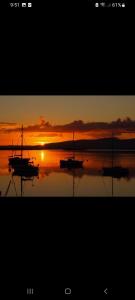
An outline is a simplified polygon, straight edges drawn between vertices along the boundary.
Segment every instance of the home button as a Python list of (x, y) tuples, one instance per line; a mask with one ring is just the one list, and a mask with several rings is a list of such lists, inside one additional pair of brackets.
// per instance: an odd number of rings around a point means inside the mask
[(71, 288), (65, 288), (65, 295), (71, 295)]

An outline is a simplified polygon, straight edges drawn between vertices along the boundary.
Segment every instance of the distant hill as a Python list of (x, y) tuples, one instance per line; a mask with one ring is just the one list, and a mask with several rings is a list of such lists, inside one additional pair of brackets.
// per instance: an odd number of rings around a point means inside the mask
[[(35, 150), (50, 149), (73, 150), (83, 151), (88, 150), (111, 150), (113, 144), (114, 149), (119, 150), (135, 150), (135, 139), (123, 139), (121, 140), (117, 138), (101, 138), (103, 139), (89, 140), (77, 140), (73, 142), (74, 141), (68, 141), (53, 143), (46, 144), (42, 146), (40, 145), (34, 145), (36, 146), (29, 145), (23, 146), (23, 149), (26, 150)], [(19, 150), (22, 148), (18, 145), (5, 145), (1, 146), (0, 145), (0, 150)]]
[(94, 149), (101, 150), (111, 150), (113, 145), (114, 150), (115, 149), (122, 150), (135, 150), (135, 139), (122, 140), (115, 138), (114, 137), (112, 141), (112, 138), (102, 138), (104, 139), (88, 140), (77, 140), (73, 142), (74, 141), (68, 141), (56, 143), (53, 143), (45, 145), (45, 148), (48, 149), (54, 149), (73, 150), (96, 150)]

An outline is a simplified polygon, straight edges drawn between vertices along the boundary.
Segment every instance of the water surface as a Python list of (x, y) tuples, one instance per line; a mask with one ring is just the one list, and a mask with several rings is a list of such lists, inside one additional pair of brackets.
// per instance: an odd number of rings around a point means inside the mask
[[(115, 154), (114, 164), (119, 165), (125, 168), (125, 167), (129, 169), (129, 176), (124, 178), (113, 178), (109, 176), (102, 176), (102, 169), (104, 167), (111, 166), (112, 162), (112, 157), (110, 152), (76, 152), (76, 159), (84, 159), (84, 168), (71, 170), (65, 169), (60, 169), (59, 164), (60, 159), (63, 159), (73, 154), (69, 151), (49, 150), (24, 151), (24, 156), (29, 156), (33, 158), (35, 163), (40, 165), (38, 177), (28, 178), (22, 178), (18, 176), (12, 176), (12, 172), (9, 172), (8, 160), (8, 156), (12, 155), (12, 151), (2, 151), (0, 153), (0, 188), (1, 196), (55, 196), (59, 197), (64, 196), (84, 196), (88, 197), (93, 196), (112, 196), (112, 185), (113, 187), (113, 196), (135, 196), (135, 153), (119, 153)], [(21, 186), (22, 188), (22, 195), (21, 192)]]

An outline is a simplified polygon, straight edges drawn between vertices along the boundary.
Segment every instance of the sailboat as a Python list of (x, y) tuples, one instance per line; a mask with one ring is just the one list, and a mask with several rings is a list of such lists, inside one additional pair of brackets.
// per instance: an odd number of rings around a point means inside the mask
[(110, 176), (115, 178), (128, 177), (129, 173), (129, 169), (128, 168), (124, 168), (121, 166), (114, 166), (114, 135), (112, 132), (112, 166), (110, 167), (103, 167), (103, 176)]
[[(75, 155), (73, 152), (73, 156), (69, 157), (65, 158), (67, 159), (61, 160), (60, 161), (60, 168), (82, 168), (83, 166), (83, 162), (84, 161), (75, 159)], [(73, 145), (74, 143), (74, 130), (73, 132)]]
[(9, 156), (9, 165), (12, 167), (19, 165), (27, 165), (30, 160), (30, 158), (23, 158), (23, 126), (22, 124), (21, 131), (21, 154), (19, 155), (15, 155)]
[(11, 166), (14, 170), (14, 175), (25, 176), (38, 176), (39, 166), (34, 166), (33, 160), (32, 162), (30, 158), (24, 158), (23, 155), (23, 126), (22, 124), (21, 131), (21, 154), (19, 155), (13, 155), (9, 157), (9, 166)]

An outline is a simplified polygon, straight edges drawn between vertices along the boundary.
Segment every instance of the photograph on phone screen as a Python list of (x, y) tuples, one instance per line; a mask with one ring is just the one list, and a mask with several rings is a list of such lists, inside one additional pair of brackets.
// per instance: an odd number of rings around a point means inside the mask
[(3, 196), (54, 197), (90, 197), (99, 196), (103, 197), (114, 196), (135, 196), (135, 96), (0, 96), (1, 109), (0, 115), (0, 195)]

